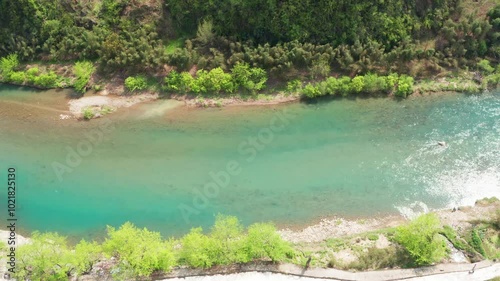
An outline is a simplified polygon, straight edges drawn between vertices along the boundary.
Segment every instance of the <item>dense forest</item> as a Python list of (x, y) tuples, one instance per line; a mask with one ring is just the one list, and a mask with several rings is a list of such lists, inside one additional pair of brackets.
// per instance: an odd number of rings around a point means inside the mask
[[(164, 77), (173, 69), (177, 71), (204, 70), (207, 76), (215, 68), (221, 74), (228, 74), (238, 63), (250, 66), (242, 80), (251, 80), (250, 93), (263, 89), (252, 85), (262, 83), (262, 75), (252, 75), (264, 71), (271, 81), (315, 80), (333, 76), (351, 77), (368, 74), (388, 75), (392, 73), (404, 74), (416, 78), (429, 77), (440, 73), (459, 70), (479, 70), (492, 74), (500, 58), (500, 0), (449, 0), (429, 1), (379, 0), (335, 1), (331, 0), (309, 1), (242, 0), (222, 1), (182, 0), (106, 0), (100, 1), (21, 0), (0, 2), (0, 57), (16, 54), (20, 62), (40, 62), (50, 64), (80, 61), (91, 61), (101, 73)], [(235, 81), (224, 91), (221, 85), (207, 85), (219, 92), (231, 93), (241, 88), (247, 89), (248, 85)], [(183, 85), (169, 85), (166, 80), (167, 90), (174, 91)], [(214, 72), (215, 79), (226, 79)], [(497, 76), (491, 84), (498, 84)], [(134, 83), (133, 89), (142, 89)]]

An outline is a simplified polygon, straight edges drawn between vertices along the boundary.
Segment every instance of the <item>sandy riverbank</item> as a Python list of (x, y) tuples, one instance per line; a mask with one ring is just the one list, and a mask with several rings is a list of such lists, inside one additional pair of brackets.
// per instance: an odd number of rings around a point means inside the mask
[[(335, 238), (353, 235), (397, 226), (404, 223), (408, 220), (402, 216), (391, 215), (383, 217), (375, 218), (352, 220), (348, 220), (341, 218), (333, 218), (323, 219), (317, 223), (298, 230), (294, 229), (286, 228), (279, 231), (282, 237), (286, 240), (295, 243), (299, 243), (303, 242), (310, 243), (319, 242), (331, 238)], [(483, 200), (478, 200), (474, 206), (465, 206), (454, 209), (445, 209), (435, 211), (443, 225), (449, 225), (455, 228), (461, 227), (466, 228), (470, 226), (472, 221), (488, 219), (498, 209), (500, 209), (500, 200), (492, 203), (487, 203)]]

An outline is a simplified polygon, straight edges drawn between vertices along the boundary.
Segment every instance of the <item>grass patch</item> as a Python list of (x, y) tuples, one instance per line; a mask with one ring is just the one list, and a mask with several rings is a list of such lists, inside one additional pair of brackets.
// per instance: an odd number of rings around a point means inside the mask
[(326, 246), (334, 251), (338, 251), (344, 249), (345, 249), (348, 244), (346, 240), (343, 239), (333, 238), (332, 239), (328, 239), (326, 242)]
[(172, 54), (173, 53), (178, 49), (182, 48), (184, 45), (184, 38), (181, 37), (174, 40), (169, 41), (167, 45), (165, 46), (164, 50), (166, 55)]
[(362, 270), (375, 270), (388, 268), (401, 267), (407, 267), (412, 264), (411, 259), (406, 253), (407, 252), (397, 247), (391, 247), (380, 249), (373, 247), (360, 253), (357, 261), (350, 263), (345, 267), (349, 269)]
[(443, 227), (443, 228), (439, 233), (446, 237), (453, 245), (456, 249), (469, 251), (473, 249), (468, 245), (466, 241), (460, 238), (455, 230), (451, 227), (447, 225)]
[(88, 107), (84, 109), (83, 108), (82, 114), (83, 112), (83, 117), (85, 120), (89, 120), (93, 118), (95, 115), (95, 114), (92, 108)]

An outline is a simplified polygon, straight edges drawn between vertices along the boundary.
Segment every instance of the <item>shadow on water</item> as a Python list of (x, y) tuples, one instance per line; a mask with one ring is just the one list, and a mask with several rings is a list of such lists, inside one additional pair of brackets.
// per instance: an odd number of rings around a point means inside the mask
[[(84, 96), (84, 93), (81, 93), (76, 91), (72, 89), (73, 90), (68, 91), (66, 95), (67, 98), (72, 99), (78, 99)], [(63, 89), (56, 89), (56, 93), (57, 92), (63, 91)]]

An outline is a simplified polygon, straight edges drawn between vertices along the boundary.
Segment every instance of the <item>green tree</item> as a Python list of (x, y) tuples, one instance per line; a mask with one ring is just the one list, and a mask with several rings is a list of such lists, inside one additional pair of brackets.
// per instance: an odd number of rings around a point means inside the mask
[(99, 261), (102, 257), (102, 249), (100, 245), (96, 242), (88, 242), (82, 239), (75, 247), (73, 252), (71, 253), (70, 258), (71, 263), (74, 267), (75, 272), (77, 276), (89, 273), (95, 263)]
[(68, 263), (69, 250), (67, 243), (66, 238), (55, 233), (44, 233), (34, 232), (31, 237), (31, 243), (25, 244), (21, 246), (17, 249), (17, 263), (15, 277), (19, 280), (46, 280), (50, 281), (55, 280), (67, 280), (68, 273), (71, 268), (69, 261)]
[(411, 76), (403, 75), (399, 77), (396, 90), (395, 93), (396, 96), (405, 97), (413, 93), (413, 88), (414, 80)]
[(232, 78), (231, 74), (223, 72), (222, 68), (218, 67), (213, 69), (208, 72), (205, 70), (199, 70), (196, 75), (196, 79), (192, 86), (192, 90), (197, 93), (219, 94), (224, 93), (231, 93), (235, 91), (235, 85)]
[(264, 89), (266, 85), (267, 78), (267, 74), (265, 70), (261, 68), (251, 68), (248, 63), (237, 63), (231, 70), (231, 74), (236, 87), (241, 87), (246, 90), (253, 93), (260, 90)]
[(494, 72), (495, 70), (495, 68), (491, 66), (489, 61), (485, 59), (483, 60), (481, 60), (477, 65), (478, 69), (486, 73), (486, 74), (490, 74)]
[(216, 264), (229, 264), (234, 263), (247, 262), (251, 260), (244, 247), (244, 236), (243, 232), (244, 228), (239, 221), (237, 217), (218, 214), (215, 221), (214, 225), (211, 230), (210, 237), (215, 241), (214, 245), (218, 251)]
[[(148, 277), (154, 270), (161, 270), (168, 272), (175, 265), (175, 261), (173, 253), (172, 244), (162, 240), (160, 233), (138, 228), (128, 221), (118, 229), (108, 226), (108, 236), (102, 246), (105, 253), (118, 258), (120, 262), (117, 266), (122, 272), (130, 272), (135, 276)], [(130, 278), (130, 276), (119, 276), (123, 278)]]
[(446, 256), (446, 244), (442, 237), (438, 234), (441, 227), (438, 217), (434, 214), (424, 214), (407, 224), (397, 228), (395, 235), (395, 240), (405, 248), (413, 258), (418, 265), (426, 265), (438, 262)]
[(295, 254), (290, 244), (282, 239), (273, 224), (265, 223), (257, 223), (252, 225), (248, 229), (248, 235), (246, 243), (250, 255), (252, 259), (268, 258), (275, 262), (282, 261), (289, 257), (293, 257)]
[(217, 257), (218, 249), (217, 251), (216, 241), (202, 233), (202, 228), (200, 227), (198, 228), (194, 228), (186, 235), (181, 239), (181, 243), (182, 247), (179, 254), (179, 258), (180, 262), (184, 263), (192, 267), (208, 268), (215, 264)]
[(11, 54), (11, 55), (4, 57), (0, 59), (0, 69), (3, 79), (8, 79), (9, 76), (10, 78), (10, 75), (19, 64), (18, 58), (16, 54)]
[(44, 88), (54, 88), (58, 86), (58, 82), (59, 78), (54, 72), (50, 71), (49, 73), (44, 73), (39, 75), (35, 77), (33, 82), (36, 86)]
[(351, 81), (351, 86), (350, 84), (351, 91), (352, 93), (357, 94), (361, 93), (365, 86), (365, 80), (363, 76), (355, 76)]
[(308, 83), (301, 91), (303, 96), (307, 97), (308, 98), (314, 98), (320, 96), (321, 96), (321, 92), (319, 88), (316, 86), (310, 83)]

